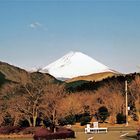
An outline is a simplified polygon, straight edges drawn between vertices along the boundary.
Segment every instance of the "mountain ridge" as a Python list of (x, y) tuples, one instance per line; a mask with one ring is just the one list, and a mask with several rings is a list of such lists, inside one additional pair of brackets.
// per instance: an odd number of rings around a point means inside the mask
[(59, 83), (60, 81), (56, 79), (56, 78), (49, 74), (37, 72), (36, 70), (36, 72), (32, 72), (32, 73), (25, 70), (16, 66), (9, 64), (5, 62), (1, 62), (0, 60), (0, 86), (1, 86), (8, 82), (19, 84), (24, 84), (30, 82), (32, 82), (34, 79), (35, 81), (39, 79), (40, 80), (45, 80), (49, 83), (56, 83), (54, 82), (58, 83), (57, 82)]

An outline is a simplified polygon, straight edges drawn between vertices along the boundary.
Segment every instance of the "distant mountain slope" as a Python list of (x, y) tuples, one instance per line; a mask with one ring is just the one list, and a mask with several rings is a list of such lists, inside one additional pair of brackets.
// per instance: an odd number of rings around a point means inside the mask
[(34, 81), (32, 82), (37, 81), (42, 81), (43, 83), (43, 81), (49, 84), (54, 83), (62, 83), (62, 81), (57, 80), (57, 79), (49, 74), (37, 72), (32, 72), (34, 73), (30, 73), (30, 77), (31, 81)]
[(140, 73), (131, 73), (126, 75), (124, 74), (120, 74), (110, 77), (104, 79), (99, 81), (89, 81), (85, 80), (87, 81), (82, 80), (76, 81), (67, 82), (66, 84), (66, 88), (70, 93), (73, 92), (88, 91), (95, 91), (105, 86), (106, 87), (110, 89), (111, 90), (117, 87), (117, 86), (120, 87), (121, 91), (122, 94), (126, 93), (124, 92), (125, 88), (125, 81), (127, 80), (129, 84), (137, 77), (140, 77)]
[(119, 75), (119, 74), (111, 72), (101, 72), (103, 73), (98, 73), (85, 76), (81, 76), (73, 78), (66, 80), (67, 83), (71, 82), (84, 80), (85, 81), (100, 81), (106, 78), (111, 77), (117, 75), (115, 76)]
[(0, 73), (4, 75), (5, 79), (15, 82), (20, 83), (18, 82), (23, 82), (28, 81), (29, 75), (30, 74), (26, 71), (22, 69), (17, 67), (4, 62), (0, 62)]
[(37, 72), (30, 73), (22, 69), (17, 67), (4, 62), (0, 62), (0, 86), (8, 82), (23, 84), (29, 82), (34, 81), (38, 82), (36, 81), (44, 81), (48, 83), (54, 83), (61, 82), (55, 78), (49, 74), (48, 74)]
[(48, 73), (52, 75), (58, 79), (68, 79), (80, 76), (90, 75), (91, 74), (97, 73), (110, 72), (114, 72), (111, 69), (97, 61), (90, 57), (80, 52), (71, 52), (67, 54), (54, 62), (43, 68), (42, 68), (41, 72), (46, 73)]

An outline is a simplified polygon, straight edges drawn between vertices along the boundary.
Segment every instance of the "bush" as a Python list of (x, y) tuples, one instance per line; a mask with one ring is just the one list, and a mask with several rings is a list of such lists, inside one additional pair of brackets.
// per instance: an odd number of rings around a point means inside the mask
[(20, 132), (23, 128), (22, 128), (19, 126), (9, 126), (5, 127), (1, 127), (0, 130), (0, 134), (5, 134), (16, 133)]
[(66, 118), (62, 118), (58, 121), (59, 125), (63, 126), (68, 124), (68, 120), (67, 122)]
[(35, 137), (44, 137), (48, 134), (52, 132), (45, 128), (41, 128), (37, 130), (34, 134)]
[(116, 117), (117, 123), (120, 124), (126, 123), (126, 116), (121, 113), (118, 113)]
[(67, 123), (67, 124), (71, 124), (71, 125), (76, 123), (76, 119), (74, 115), (71, 115), (66, 117)]
[(75, 136), (74, 130), (73, 132), (72, 130), (65, 128), (59, 128), (55, 129), (58, 130), (54, 133), (53, 133), (45, 128), (41, 128), (41, 129), (35, 132), (34, 136), (34, 140), (44, 139), (45, 140), (60, 139), (70, 138), (74, 138)]
[(85, 125), (91, 121), (91, 117), (89, 116), (83, 116), (80, 120), (80, 124), (81, 126)]
[(9, 113), (5, 113), (7, 114), (4, 116), (4, 119), (2, 123), (2, 126), (12, 126), (13, 124), (13, 119)]
[(26, 120), (21, 120), (19, 121), (19, 125), (22, 127), (29, 127), (30, 126), (28, 121), (25, 119)]
[(33, 134), (39, 129), (41, 128), (35, 127), (27, 127), (23, 129), (21, 133), (24, 134)]
[(97, 119), (101, 120), (102, 122), (106, 122), (105, 121), (109, 115), (108, 109), (104, 106), (103, 106), (99, 108), (97, 113), (96, 114)]
[(46, 120), (43, 120), (43, 123), (46, 127), (50, 127), (51, 123), (48, 119), (44, 119)]
[(59, 120), (59, 124), (63, 126), (64, 125), (66, 125), (71, 124), (71, 125), (76, 123), (76, 119), (74, 115), (70, 115), (66, 117)]

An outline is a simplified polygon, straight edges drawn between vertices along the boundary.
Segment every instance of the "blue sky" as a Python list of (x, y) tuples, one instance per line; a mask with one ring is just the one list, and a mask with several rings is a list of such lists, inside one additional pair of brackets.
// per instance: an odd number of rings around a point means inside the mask
[(7, 62), (21, 67), (28, 68), (36, 67), (45, 66), (69, 52), (72, 51), (79, 51), (84, 53), (90, 56), (100, 62), (115, 70), (126, 73), (132, 72), (136, 72), (140, 71), (140, 5), (140, 1), (136, 0), (64, 0), (34, 0), (1, 0), (0, 3), (0, 61)]

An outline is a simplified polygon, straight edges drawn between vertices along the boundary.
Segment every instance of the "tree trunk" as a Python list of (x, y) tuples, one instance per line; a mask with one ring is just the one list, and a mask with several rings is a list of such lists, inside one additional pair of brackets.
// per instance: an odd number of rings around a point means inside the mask
[(56, 130), (56, 110), (54, 108), (53, 114), (52, 118), (53, 117), (52, 123), (53, 121), (53, 128), (54, 126), (53, 131), (55, 134)]
[(54, 134), (56, 132), (56, 128), (54, 123), (52, 121), (52, 124), (50, 125), (50, 129)]
[(54, 123), (54, 128), (53, 132), (56, 133), (56, 127)]
[(17, 126), (18, 122), (18, 120), (19, 119), (15, 118), (13, 124), (13, 126)]
[(36, 125), (36, 122), (37, 116), (33, 116), (33, 127), (37, 126)]
[(33, 126), (30, 119), (31, 118), (27, 119), (29, 124), (29, 126)]

